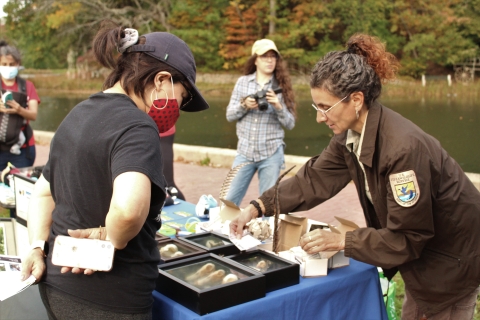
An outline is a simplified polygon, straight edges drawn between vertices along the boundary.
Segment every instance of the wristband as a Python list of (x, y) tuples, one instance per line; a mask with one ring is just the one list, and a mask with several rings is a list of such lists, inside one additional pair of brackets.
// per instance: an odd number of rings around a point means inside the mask
[(259, 204), (256, 200), (253, 200), (249, 203), (251, 204), (255, 207), (258, 212), (258, 216), (256, 217), (263, 217), (263, 212)]
[(30, 248), (30, 250), (33, 250), (39, 248), (41, 250), (43, 257), (46, 257), (45, 248), (45, 244), (47, 243), (43, 240), (37, 240), (33, 242)]

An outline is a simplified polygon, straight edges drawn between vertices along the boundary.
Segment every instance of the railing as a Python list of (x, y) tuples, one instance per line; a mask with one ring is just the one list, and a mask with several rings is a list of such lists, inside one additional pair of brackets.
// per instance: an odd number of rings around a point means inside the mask
[(424, 88), (427, 84), (427, 82), (438, 81), (446, 81), (450, 87), (452, 84), (452, 79), (451, 75), (422, 75), (422, 86), (424, 86)]

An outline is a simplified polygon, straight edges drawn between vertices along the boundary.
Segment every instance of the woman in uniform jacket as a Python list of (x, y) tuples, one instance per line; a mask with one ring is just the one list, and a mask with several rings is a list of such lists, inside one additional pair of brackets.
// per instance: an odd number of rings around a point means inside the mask
[[(345, 51), (329, 52), (313, 69), (310, 86), (318, 123), (325, 123), (335, 134), (325, 150), (308, 161), (295, 176), (280, 183), (277, 191), (281, 213), (305, 211), (316, 206), (334, 196), (353, 180), (363, 209), (367, 226), (341, 235), (318, 229), (305, 234), (300, 241), (302, 248), (309, 254), (327, 250), (345, 250), (345, 255), (360, 261), (382, 267), (390, 279), (399, 270), (405, 283), (406, 292), (402, 312), (402, 319), (418, 319), (429, 317), (436, 319), (472, 319), (480, 281), (480, 194), (454, 159), (450, 157), (437, 140), (403, 117), (378, 103), (383, 81), (394, 79), (399, 64), (378, 39), (358, 33), (350, 38)], [(246, 223), (256, 217), (273, 215), (274, 209), (274, 188), (270, 188), (250, 205), (230, 225), (232, 233), (239, 235)]]

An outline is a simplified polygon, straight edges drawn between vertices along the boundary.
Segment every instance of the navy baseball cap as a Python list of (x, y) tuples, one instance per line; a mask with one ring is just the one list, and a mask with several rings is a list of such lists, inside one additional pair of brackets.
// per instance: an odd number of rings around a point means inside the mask
[(134, 45), (128, 48), (126, 52), (143, 52), (168, 65), (176, 69), (184, 75), (192, 88), (192, 93), (193, 97), (191, 102), (181, 109), (182, 111), (193, 112), (205, 110), (210, 107), (195, 85), (196, 79), (196, 64), (192, 52), (185, 42), (173, 34), (166, 32), (155, 32), (142, 35), (147, 39), (144, 45)]

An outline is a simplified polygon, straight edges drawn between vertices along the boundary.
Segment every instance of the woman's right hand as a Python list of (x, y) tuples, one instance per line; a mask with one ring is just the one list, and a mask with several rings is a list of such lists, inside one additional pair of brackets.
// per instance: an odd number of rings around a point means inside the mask
[(245, 109), (247, 110), (258, 109), (258, 104), (256, 100), (254, 98), (250, 97), (246, 97), (243, 104)]
[[(78, 229), (73, 230), (68, 228), (68, 235), (74, 238), (86, 238), (90, 239), (109, 240), (106, 229), (105, 227), (96, 227), (98, 228)], [(65, 266), (61, 268), (61, 273), (71, 272), (75, 274), (79, 274), (92, 275), (96, 271), (91, 269), (84, 269), (76, 267), (65, 267)]]
[(37, 249), (32, 249), (22, 260), (22, 268), (21, 275), (23, 281), (27, 279), (32, 275), (36, 278), (35, 284), (39, 282), (46, 270), (46, 266), (43, 254), (41, 250)]
[(249, 204), (237, 217), (230, 222), (230, 234), (237, 237), (237, 239), (238, 239), (242, 238), (243, 234), (243, 230), (248, 222), (257, 217), (258, 213), (256, 209), (253, 205)]

